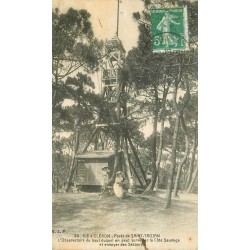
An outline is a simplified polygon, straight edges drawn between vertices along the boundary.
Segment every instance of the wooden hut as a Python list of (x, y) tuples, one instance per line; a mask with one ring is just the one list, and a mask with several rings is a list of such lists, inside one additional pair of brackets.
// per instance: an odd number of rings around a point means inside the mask
[[(109, 168), (110, 172), (109, 173), (109, 178), (111, 177), (114, 167), (115, 155), (114, 151), (90, 151), (88, 152), (87, 152), (82, 155), (78, 155), (76, 158), (77, 162), (76, 163), (76, 171), (75, 175), (74, 184), (76, 186), (83, 185), (81, 186), (88, 185), (102, 185), (103, 181), (103, 168)], [(121, 151), (118, 156), (121, 157)]]

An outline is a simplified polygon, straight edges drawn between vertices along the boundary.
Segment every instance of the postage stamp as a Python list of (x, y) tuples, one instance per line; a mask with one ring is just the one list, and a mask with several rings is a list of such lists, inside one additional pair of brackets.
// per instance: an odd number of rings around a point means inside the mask
[(188, 28), (187, 11), (186, 7), (180, 7), (176, 8), (152, 9), (151, 11), (152, 33), (152, 48), (153, 52), (176, 51), (184, 50), (188, 50)]

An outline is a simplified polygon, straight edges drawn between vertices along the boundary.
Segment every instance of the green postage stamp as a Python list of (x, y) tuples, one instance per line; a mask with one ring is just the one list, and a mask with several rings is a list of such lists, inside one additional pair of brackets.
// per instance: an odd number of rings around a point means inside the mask
[(189, 50), (188, 41), (188, 30), (187, 15), (187, 11), (186, 7), (180, 7), (176, 8), (153, 9), (151, 10), (152, 32), (152, 48), (153, 52), (177, 51), (184, 50)]

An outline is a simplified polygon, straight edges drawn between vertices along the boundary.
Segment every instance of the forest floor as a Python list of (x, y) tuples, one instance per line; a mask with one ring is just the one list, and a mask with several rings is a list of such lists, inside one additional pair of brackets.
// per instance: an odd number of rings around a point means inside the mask
[(129, 233), (142, 234), (152, 234), (156, 233), (170, 237), (197, 238), (198, 195), (194, 194), (179, 194), (180, 198), (173, 198), (171, 208), (165, 210), (164, 206), (166, 194), (166, 190), (158, 190), (154, 196), (142, 197), (127, 197), (121, 200), (116, 197), (100, 197), (98, 193), (93, 193), (81, 192), (76, 194), (70, 193), (57, 193), (53, 194), (53, 220), (52, 222), (53, 230), (64, 230), (64, 235), (71, 236), (74, 234), (110, 234), (119, 233), (124, 234)]

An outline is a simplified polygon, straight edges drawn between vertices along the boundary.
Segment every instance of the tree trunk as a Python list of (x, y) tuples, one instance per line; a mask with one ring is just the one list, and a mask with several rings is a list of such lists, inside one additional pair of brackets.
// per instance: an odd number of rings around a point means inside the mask
[(171, 205), (172, 188), (173, 184), (173, 180), (175, 172), (176, 165), (176, 161), (177, 141), (178, 135), (180, 120), (180, 114), (178, 110), (177, 101), (176, 103), (177, 95), (178, 83), (180, 82), (181, 70), (181, 68), (179, 68), (179, 75), (176, 80), (176, 82), (174, 86), (173, 95), (173, 105), (176, 115), (175, 127), (174, 130), (172, 147), (171, 158), (171, 165), (170, 174), (167, 181), (167, 189), (166, 202), (164, 207), (168, 209)]
[(176, 165), (176, 154), (177, 142), (179, 126), (180, 119), (179, 114), (176, 114), (176, 118), (174, 131), (172, 148), (171, 159), (171, 166), (170, 175), (168, 179), (167, 186), (167, 192), (166, 199), (165, 208), (169, 208), (171, 205), (171, 199), (172, 191), (173, 181)]
[(190, 193), (192, 191), (193, 187), (194, 184), (198, 174), (198, 164), (194, 172), (192, 181), (191, 182), (188, 188), (187, 193)]
[(162, 117), (161, 124), (160, 139), (157, 158), (156, 164), (157, 172), (157, 177), (156, 181), (155, 188), (158, 189), (159, 183), (159, 177), (160, 165), (162, 153), (163, 144), (163, 140), (164, 124), (164, 120)]
[(155, 101), (154, 106), (153, 125), (153, 129), (152, 152), (152, 169), (151, 167), (152, 174), (152, 178), (149, 185), (148, 186), (143, 193), (143, 194), (147, 194), (145, 193), (149, 192), (153, 191), (156, 181), (157, 177), (157, 168), (156, 164), (157, 160), (157, 143), (156, 145), (157, 139), (157, 131), (158, 115), (159, 111), (158, 102), (158, 93), (157, 88), (158, 87), (154, 86), (154, 99)]
[(178, 194), (178, 190), (181, 174), (182, 168), (186, 161), (188, 156), (189, 150), (189, 139), (188, 137), (187, 130), (184, 119), (183, 114), (181, 114), (180, 117), (180, 119), (184, 133), (185, 139), (185, 154), (181, 162), (178, 167), (175, 183), (174, 188), (173, 195), (174, 197), (178, 197), (177, 192)]
[(53, 94), (52, 95), (52, 109), (55, 108), (56, 104), (56, 99), (57, 93), (58, 81), (59, 83), (58, 78), (58, 70), (59, 60), (56, 61), (56, 67), (55, 65), (56, 70), (54, 71), (56, 71), (54, 77), (55, 75), (55, 89)]
[(157, 158), (156, 164), (157, 172), (157, 177), (155, 187), (157, 190), (159, 183), (159, 174), (161, 158), (162, 154), (163, 142), (164, 124), (165, 120), (166, 102), (169, 88), (169, 84), (166, 90), (164, 84), (164, 90), (162, 102), (161, 122), (160, 139)]
[(70, 186), (72, 182), (73, 177), (75, 169), (76, 160), (76, 156), (79, 146), (79, 141), (80, 133), (78, 128), (75, 133), (75, 142), (74, 149), (73, 149), (71, 161), (70, 166), (69, 173), (67, 178), (66, 183), (64, 188), (67, 193), (70, 189)]
[[(180, 122), (181, 121), (184, 132), (185, 132), (186, 150), (188, 150), (188, 142), (187, 131), (184, 119), (183, 118), (183, 110), (186, 106), (189, 101), (190, 97), (189, 82), (186, 74), (185, 76), (185, 80), (186, 92), (183, 98), (183, 100), (182, 109), (178, 108), (177, 101), (177, 94), (178, 86), (181, 80), (182, 74), (182, 67), (180, 63), (179, 69), (179, 73), (176, 79), (173, 97), (173, 104), (175, 111), (178, 116)], [(173, 180), (176, 164), (176, 144), (175, 148), (175, 152), (173, 153), (172, 151), (172, 155), (175, 157), (170, 160), (172, 161), (171, 168), (171, 172), (170, 181), (169, 187), (171, 187), (170, 192), (168, 189), (169, 194), (167, 194), (167, 201), (165, 207), (170, 207), (171, 203), (171, 194), (173, 182)], [(176, 181), (174, 191), (174, 195), (176, 196), (177, 195), (178, 185), (180, 177), (182, 165), (186, 162), (187, 154), (185, 158), (184, 156), (184, 163), (181, 163), (178, 170), (176, 177)], [(179, 127), (179, 122), (178, 124)], [(177, 134), (178, 136), (178, 131)], [(177, 145), (177, 140), (176, 143)]]
[(198, 125), (196, 120), (195, 125), (194, 142), (192, 154), (191, 158), (190, 167), (189, 167), (187, 179), (185, 185), (185, 189), (188, 189), (189, 186), (192, 178), (194, 164), (196, 152), (198, 144), (197, 137), (197, 129)]

